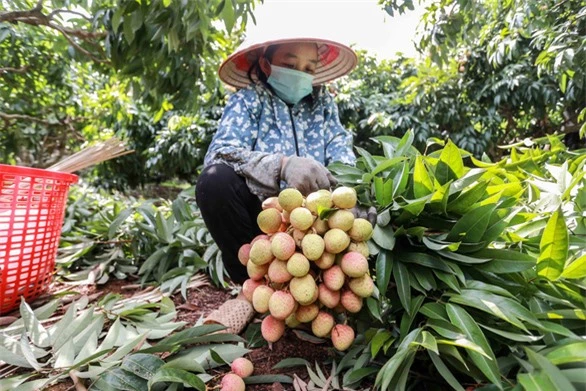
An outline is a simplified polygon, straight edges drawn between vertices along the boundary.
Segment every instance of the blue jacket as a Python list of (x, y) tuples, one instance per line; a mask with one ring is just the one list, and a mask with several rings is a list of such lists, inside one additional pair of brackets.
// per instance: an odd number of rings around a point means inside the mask
[(279, 98), (267, 87), (258, 82), (240, 90), (231, 96), (225, 108), (217, 130), (205, 158), (205, 165), (224, 163), (234, 168), (236, 173), (244, 177), (251, 192), (263, 198), (277, 194), (281, 188), (280, 173), (281, 160), (285, 156), (298, 156), (312, 158), (326, 166), (335, 161), (354, 164), (356, 158), (352, 149), (352, 136), (340, 123), (337, 107), (331, 95), (322, 87), (314, 89), (314, 93), (291, 107)]

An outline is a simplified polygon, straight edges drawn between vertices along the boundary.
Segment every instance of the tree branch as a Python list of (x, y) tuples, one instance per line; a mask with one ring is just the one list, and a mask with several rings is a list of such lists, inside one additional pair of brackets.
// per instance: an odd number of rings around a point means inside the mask
[(84, 48), (71, 37), (75, 37), (99, 49), (101, 48), (96, 40), (100, 40), (106, 37), (107, 33), (104, 31), (95, 32), (77, 29), (72, 29), (61, 25), (54, 22), (54, 16), (60, 13), (67, 12), (79, 15), (90, 20), (79, 12), (61, 9), (55, 10), (46, 15), (42, 11), (42, 0), (39, 0), (35, 8), (25, 11), (16, 11), (0, 12), (0, 23), (4, 22), (13, 23), (22, 23), (37, 26), (45, 26), (51, 28), (60, 32), (74, 48), (90, 58), (95, 62), (106, 63), (109, 61), (91, 52)]
[(60, 123), (55, 123), (39, 118), (27, 115), (21, 114), (9, 114), (1, 112), (0, 113), (0, 118), (4, 120), (8, 125), (12, 122), (10, 121), (24, 120), (39, 123), (47, 126), (51, 126), (60, 125)]
[(62, 13), (68, 13), (72, 14), (77, 15), (90, 22), (93, 20), (89, 17), (79, 12), (65, 9), (56, 9), (58, 10), (54, 10), (47, 15), (48, 18), (51, 19), (56, 15)]
[(0, 68), (0, 75), (7, 73), (24, 73), (28, 70), (30, 66), (26, 65), (27, 66), (24, 66), (17, 68), (10, 67)]

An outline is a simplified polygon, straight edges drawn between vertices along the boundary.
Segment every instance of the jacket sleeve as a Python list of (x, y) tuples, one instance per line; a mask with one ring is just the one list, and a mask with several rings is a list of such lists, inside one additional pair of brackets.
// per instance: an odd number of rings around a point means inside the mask
[(225, 108), (216, 133), (213, 138), (205, 158), (205, 165), (223, 163), (232, 167), (236, 173), (244, 177), (251, 192), (261, 197), (268, 197), (278, 193), (280, 182), (280, 166), (283, 155), (257, 151), (253, 151), (258, 135), (260, 113), (261, 107), (257, 94), (252, 90), (244, 89), (231, 96)]
[(355, 165), (356, 157), (353, 151), (353, 136), (342, 125), (340, 121), (337, 106), (330, 94), (324, 93), (324, 99), (326, 107), (325, 112), (326, 143), (325, 154), (325, 164), (328, 165), (336, 161), (348, 164)]

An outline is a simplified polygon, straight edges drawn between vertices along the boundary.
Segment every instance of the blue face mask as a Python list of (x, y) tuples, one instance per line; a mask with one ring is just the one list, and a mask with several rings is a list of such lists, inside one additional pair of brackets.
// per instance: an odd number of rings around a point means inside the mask
[(313, 89), (312, 84), (314, 76), (297, 70), (271, 65), (271, 73), (267, 80), (267, 82), (274, 90), (277, 95), (284, 101), (291, 104), (296, 104), (303, 98), (311, 93)]

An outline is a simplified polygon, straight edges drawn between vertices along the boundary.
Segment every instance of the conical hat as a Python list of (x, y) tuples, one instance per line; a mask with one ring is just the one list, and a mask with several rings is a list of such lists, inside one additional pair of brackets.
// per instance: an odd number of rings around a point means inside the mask
[(305, 37), (286, 37), (277, 39), (267, 40), (250, 39), (243, 42), (238, 49), (223, 62), (219, 69), (219, 76), (222, 81), (237, 88), (244, 88), (251, 83), (248, 74), (250, 68), (266, 50), (270, 46), (278, 44), (305, 42), (316, 42), (318, 49), (319, 63), (315, 70), (315, 74), (313, 85), (318, 85), (345, 75), (351, 71), (357, 64), (357, 57), (354, 51), (350, 47), (335, 41), (326, 39)]

